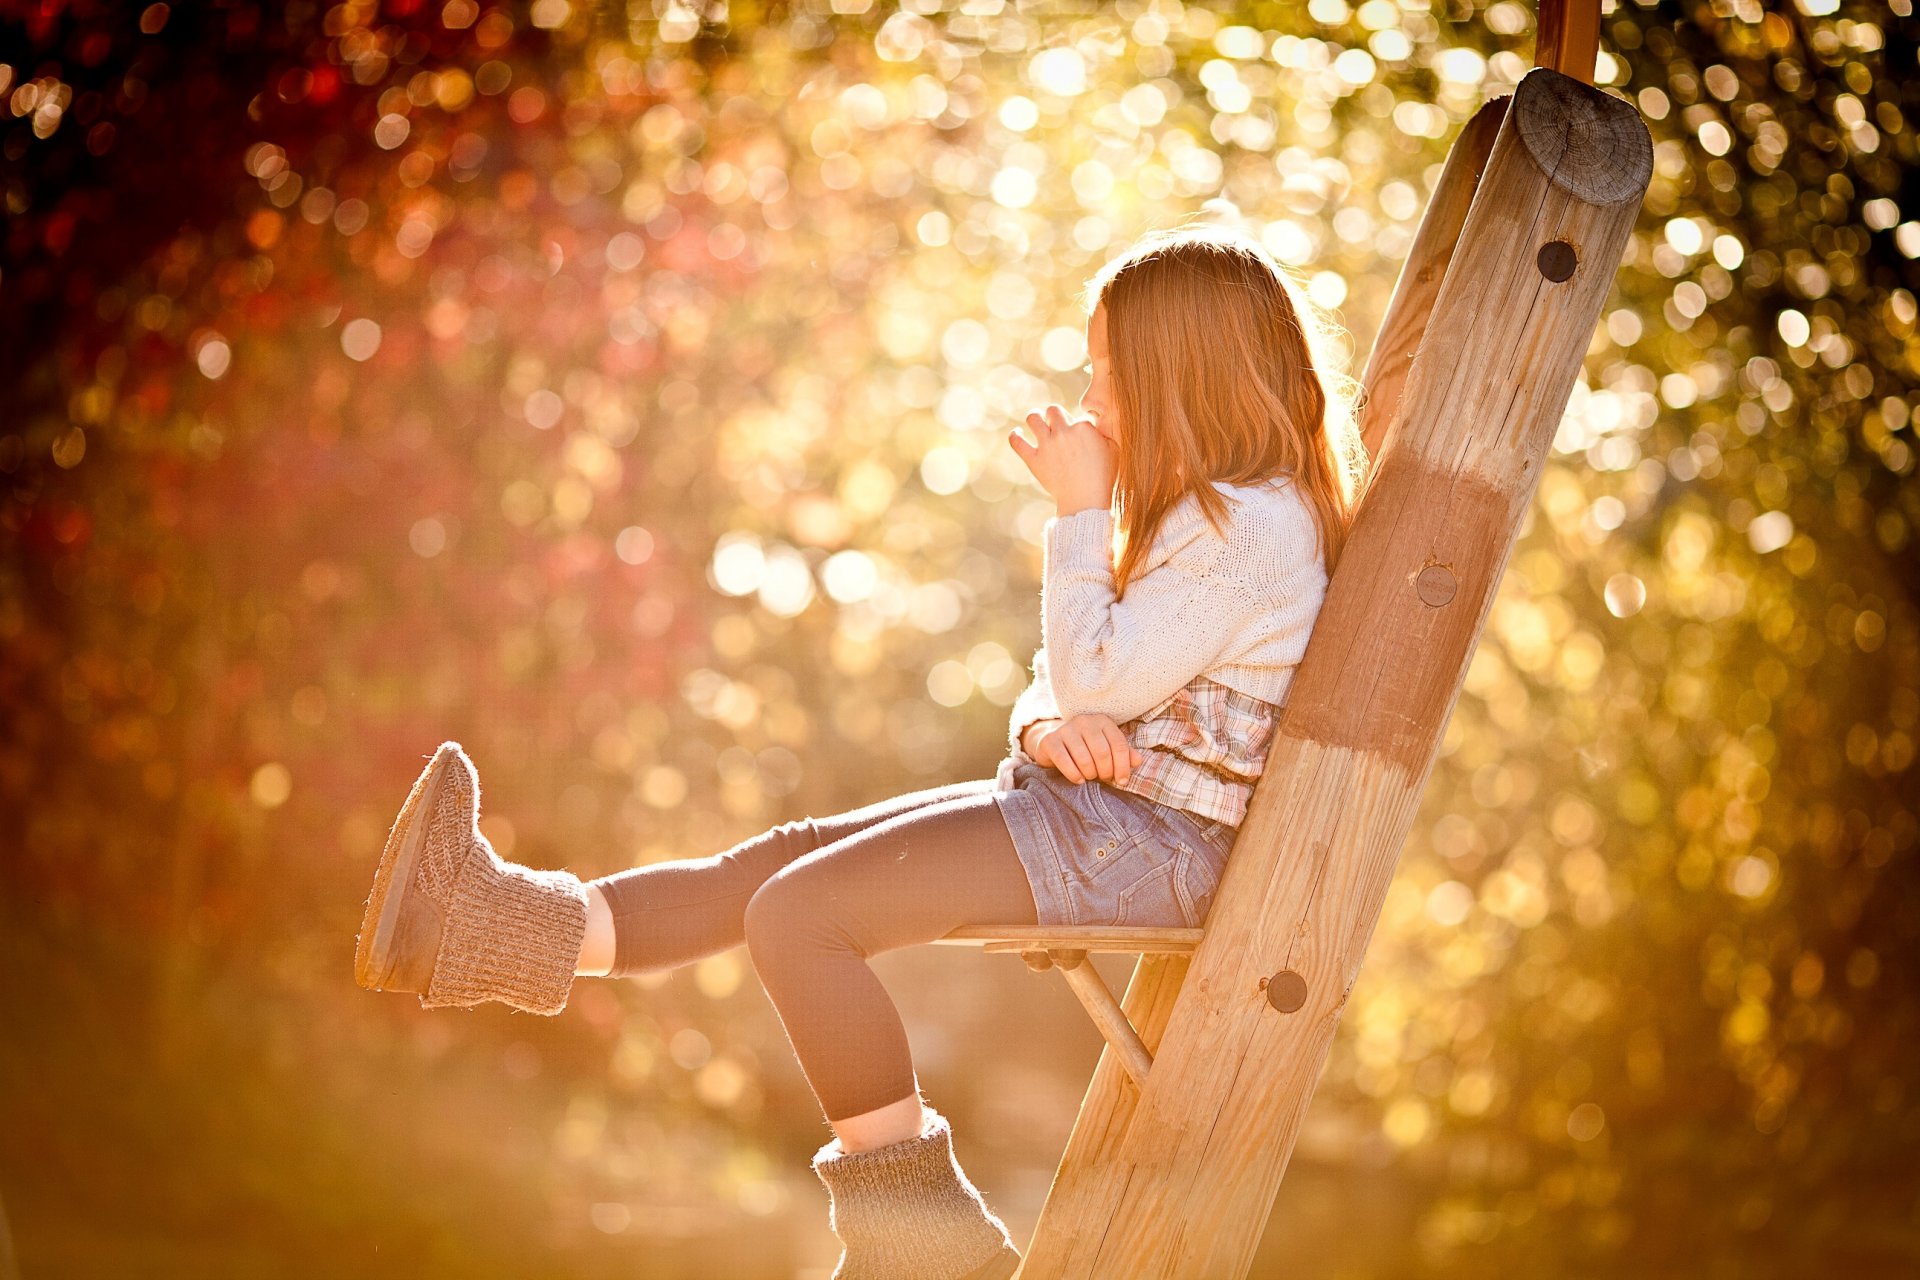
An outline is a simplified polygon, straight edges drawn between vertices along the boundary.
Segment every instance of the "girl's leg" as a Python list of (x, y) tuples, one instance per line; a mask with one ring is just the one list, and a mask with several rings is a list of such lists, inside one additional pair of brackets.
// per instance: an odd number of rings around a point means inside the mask
[(651, 864), (589, 881), (587, 931), (575, 972), (581, 975), (621, 977), (670, 970), (745, 942), (745, 910), (754, 893), (776, 872), (822, 847), (901, 814), (944, 801), (992, 792), (992, 778), (928, 788), (826, 818), (804, 818), (777, 826), (718, 855)]
[(966, 924), (1035, 924), (1038, 918), (1027, 877), (990, 788), (901, 812), (855, 831), (778, 870), (753, 894), (745, 910), (745, 935), (753, 963), (821, 1106), (846, 1150), (863, 1150), (918, 1135), (922, 1126), (917, 1079), (900, 1015), (866, 960), (877, 954), (930, 941)]

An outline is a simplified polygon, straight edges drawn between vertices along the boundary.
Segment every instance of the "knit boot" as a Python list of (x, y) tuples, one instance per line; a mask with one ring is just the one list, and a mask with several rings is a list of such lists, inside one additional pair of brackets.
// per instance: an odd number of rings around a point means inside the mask
[(424, 1007), (472, 1006), (490, 998), (532, 1013), (555, 1015), (566, 1006), (586, 928), (588, 896), (580, 879), (565, 871), (539, 871), (502, 860), (478, 828), (480, 786), (476, 768), (457, 742), (442, 742), (412, 788), (389, 833), (363, 919), (356, 950), (356, 980), (367, 989), (418, 992)]
[(986, 1205), (953, 1154), (949, 1120), (927, 1106), (921, 1135), (872, 1150), (847, 1153), (836, 1138), (817, 1151), (811, 1164), (830, 1194), (830, 1223), (845, 1248), (830, 1280), (1008, 1280), (1022, 1262), (1002, 1221)]

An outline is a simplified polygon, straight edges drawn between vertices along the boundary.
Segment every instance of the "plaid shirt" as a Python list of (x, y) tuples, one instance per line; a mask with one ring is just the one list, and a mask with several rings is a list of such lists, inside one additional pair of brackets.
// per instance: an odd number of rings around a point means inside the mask
[[(1159, 706), (1118, 726), (1144, 759), (1123, 784), (1103, 779), (1109, 785), (1237, 828), (1244, 819), (1254, 788), (1263, 771), (1280, 708), (1201, 675), (1196, 677)], [(1011, 755), (1017, 762), (1031, 762), (1018, 741), (1024, 728), (1038, 720), (1057, 717), (1046, 682), (1045, 648), (1035, 654), (1035, 679), (1013, 708), (1010, 726)]]

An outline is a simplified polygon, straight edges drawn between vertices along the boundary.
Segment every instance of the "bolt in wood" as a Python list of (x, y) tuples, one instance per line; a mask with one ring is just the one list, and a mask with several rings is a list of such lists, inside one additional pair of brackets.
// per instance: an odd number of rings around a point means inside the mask
[(1577, 266), (1577, 255), (1572, 246), (1563, 240), (1553, 240), (1541, 246), (1536, 256), (1537, 267), (1544, 277), (1555, 282), (1563, 282), (1571, 277)]
[(1263, 981), (1266, 998), (1273, 1007), (1283, 1013), (1295, 1012), (1305, 1004), (1308, 987), (1303, 975), (1290, 970), (1281, 970)]
[(1416, 592), (1421, 600), (1429, 606), (1437, 608), (1445, 605), (1455, 597), (1457, 584), (1453, 574), (1445, 566), (1429, 565), (1418, 574), (1415, 581)]

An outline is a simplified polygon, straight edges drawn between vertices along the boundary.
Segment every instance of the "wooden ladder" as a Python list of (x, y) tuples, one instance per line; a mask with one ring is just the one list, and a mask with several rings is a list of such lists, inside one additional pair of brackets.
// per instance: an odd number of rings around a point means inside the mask
[[(1247, 1274), (1489, 608), (1652, 174), (1651, 140), (1633, 105), (1553, 66), (1592, 70), (1597, 0), (1570, 17), (1543, 4), (1541, 61), (1510, 95), (1485, 104), (1457, 138), (1409, 255), (1364, 376), (1363, 434), (1377, 462), (1204, 928), (964, 927), (939, 941), (1021, 953), (1035, 970), (1058, 967), (1107, 1039), (1021, 1267), (1020, 1280), (1242, 1280)], [(1091, 951), (1140, 956), (1121, 1001), (1084, 959)]]

